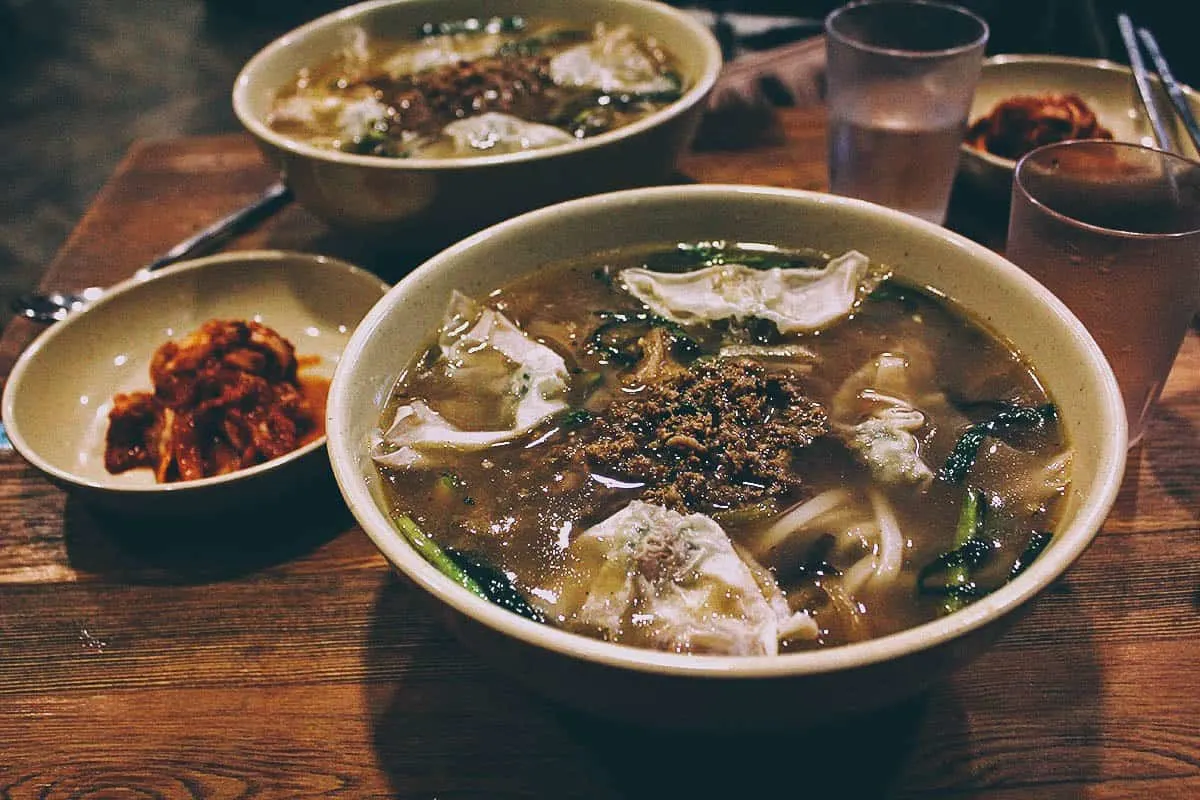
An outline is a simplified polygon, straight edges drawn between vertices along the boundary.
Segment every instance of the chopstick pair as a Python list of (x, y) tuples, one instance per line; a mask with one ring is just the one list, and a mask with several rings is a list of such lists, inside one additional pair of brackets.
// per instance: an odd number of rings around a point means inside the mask
[(1160, 148), (1177, 153), (1178, 148), (1153, 96), (1150, 81), (1138, 42), (1139, 38), (1154, 65), (1160, 81), (1195, 148), (1200, 152), (1200, 127), (1181, 86), (1175, 78), (1152, 32), (1143, 27), (1136, 28), (1136, 38), (1132, 21), (1127, 14), (1122, 13), (1117, 16), (1118, 25), (1141, 98)]

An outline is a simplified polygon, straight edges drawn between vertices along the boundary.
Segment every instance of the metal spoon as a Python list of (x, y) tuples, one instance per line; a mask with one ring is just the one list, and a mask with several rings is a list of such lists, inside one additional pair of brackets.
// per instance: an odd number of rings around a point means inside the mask
[[(233, 236), (246, 230), (286, 206), (293, 198), (291, 190), (281, 181), (270, 186), (253, 202), (225, 216), (181, 242), (139, 270), (137, 274), (148, 273), (177, 262), (212, 250)], [(28, 293), (14, 299), (11, 308), (19, 315), (35, 321), (47, 324), (62, 320), (69, 314), (82, 308), (102, 295), (105, 290), (100, 287), (89, 287), (72, 292)]]

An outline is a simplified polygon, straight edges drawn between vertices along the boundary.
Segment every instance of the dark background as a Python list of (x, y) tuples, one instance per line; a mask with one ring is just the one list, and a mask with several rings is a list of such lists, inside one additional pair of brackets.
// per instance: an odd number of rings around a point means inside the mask
[[(260, 47), (297, 24), (347, 3), (328, 0), (115, 0), (0, 0), (0, 262), (0, 323), (8, 318), (7, 305), (14, 294), (31, 287), (134, 139), (238, 131), (229, 100), (232, 83), (243, 62)], [(1104, 0), (976, 0), (963, 3), (987, 18), (992, 30), (988, 52), (1051, 52), (1126, 61), (1114, 19), (1123, 6)], [(1188, 37), (1190, 25), (1173, 16), (1183, 4), (1141, 1), (1131, 13), (1137, 23), (1153, 28), (1179, 79), (1195, 86), (1199, 80), (1200, 50)], [(748, 11), (819, 18), (838, 3), (773, 0), (728, 0), (708, 5), (730, 11)]]

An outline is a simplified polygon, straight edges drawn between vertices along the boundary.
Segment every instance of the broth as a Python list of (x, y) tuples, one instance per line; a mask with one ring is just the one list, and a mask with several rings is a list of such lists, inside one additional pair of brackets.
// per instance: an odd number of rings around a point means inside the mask
[[(727, 652), (702, 636), (658, 639), (651, 607), (638, 600), (608, 628), (581, 621), (580, 598), (597, 597), (599, 579), (584, 578), (578, 538), (638, 500), (715, 520), (772, 604), (785, 600), (788, 612), (802, 616), (803, 635), (778, 637), (781, 652), (838, 645), (900, 631), (962, 606), (1028, 564), (1054, 529), (1058, 502), (1066, 487), (1070, 454), (1039, 381), (1019, 355), (932, 291), (894, 281), (873, 264), (848, 316), (816, 332), (784, 334), (758, 317), (686, 325), (657, 319), (627, 289), (630, 268), (651, 267), (657, 273), (693, 274), (698, 259), (708, 266), (744, 263), (760, 268), (816, 268), (831, 262), (827, 253), (707, 243), (675, 247), (660, 245), (548, 266), (489, 294), (486, 305), (514, 322), (526, 336), (559, 354), (570, 378), (558, 412), (516, 437), (477, 450), (439, 449), (430, 464), (380, 465), (395, 516), (409, 516), (430, 538), (453, 552), (468, 552), (499, 569), (549, 624), (625, 643), (693, 652)], [(445, 341), (433, 344), (404, 374), (388, 404), (381, 427), (386, 432), (397, 410), (420, 400), (462, 432), (512, 428), (514, 415), (463, 393), (462, 373), (444, 369)], [(983, 441), (976, 460), (954, 476), (944, 465), (963, 453), (962, 434), (973, 425)], [(982, 509), (967, 548), (960, 540), (967, 506)], [(909, 442), (908, 460), (863, 460), (862, 452), (891, 457), (897, 442)], [(908, 438), (886, 424), (916, 410)]]
[(616, 129), (647, 116), (679, 98), (685, 87), (674, 65), (674, 58), (652, 39), (623, 26), (585, 25), (511, 17), (427, 24), (412, 40), (369, 40), (362, 29), (329, 61), (304, 70), (274, 100), (267, 122), (274, 130), (321, 148), (391, 158), (451, 158), (501, 154), (566, 144)]

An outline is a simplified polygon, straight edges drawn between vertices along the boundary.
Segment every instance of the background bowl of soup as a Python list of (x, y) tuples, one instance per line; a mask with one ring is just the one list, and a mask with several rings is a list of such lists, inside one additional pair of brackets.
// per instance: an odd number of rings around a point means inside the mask
[[(470, 0), (374, 0), (323, 16), (273, 41), (247, 63), (236, 80), (232, 98), (235, 114), (286, 178), (300, 203), (331, 224), (379, 233), (410, 233), (441, 244), (517, 213), (572, 197), (671, 180), (676, 157), (689, 145), (722, 62), (718, 43), (706, 28), (671, 6), (647, 0), (513, 0), (501, 4)], [(595, 63), (594, 52), (616, 53), (617, 62)]]
[[(334, 376), (327, 409), (327, 429), (334, 474), (355, 517), (392, 565), (425, 593), (461, 638), (509, 674), (558, 701), (625, 720), (676, 725), (802, 725), (887, 704), (928, 687), (982, 652), (1085, 550), (1104, 521), (1122, 479), (1126, 446), (1123, 406), (1110, 368), (1083, 326), (1045, 289), (1002, 257), (941, 227), (863, 201), (795, 190), (708, 185), (630, 190), (562, 203), (488, 228), (433, 257), (393, 288), (356, 329)], [(957, 545), (900, 543), (892, 567), (901, 578), (862, 604), (863, 622), (875, 632), (863, 637), (837, 628), (821, 610), (797, 646), (736, 637), (691, 621), (693, 632), (656, 642), (593, 622), (589, 633), (571, 625), (583, 615), (555, 616), (556, 597), (537, 590), (524, 596), (543, 616), (537, 622), (480, 596), (429, 563), (429, 535), (457, 560), (467, 536), (513, 550), (523, 546), (508, 535), (521, 526), (520, 513), (500, 515), (496, 502), (518, 508), (522, 496), (546, 495), (540, 513), (555, 533), (537, 564), (545, 567), (589, 536), (592, 550), (605, 540), (555, 518), (579, 499), (569, 470), (538, 464), (536, 449), (575, 425), (606, 418), (602, 402), (581, 419), (572, 399), (548, 425), (531, 429), (526, 447), (488, 449), (480, 466), (498, 472), (494, 482), (458, 466), (424, 478), (405, 459), (420, 445), (384, 453), (400, 469), (380, 469), (380, 436), (401, 423), (398, 402), (415, 414), (415, 395), (446, 414), (435, 423), (471, 425), (416, 377), (467, 328), (468, 311), (444, 324), (448, 301), (474, 297), (520, 323), (517, 333), (566, 354), (574, 341), (624, 348), (635, 342), (646, 359), (655, 317), (618, 309), (573, 309), (578, 324), (538, 316), (600, 296), (631, 276), (615, 269), (643, 262), (649, 244), (677, 268), (701, 251), (710, 267), (736, 261), (764, 266), (763, 255), (860, 252), (892, 274), (858, 302), (854, 314), (818, 336), (779, 339), (789, 316), (767, 300), (777, 331), (721, 323), (718, 338), (738, 329), (746, 344), (717, 355), (702, 334), (692, 344), (708, 354), (690, 363), (771, 350), (814, 367), (794, 365), (799, 381), (827, 399), (851, 385), (851, 408), (905, 393), (899, 384), (871, 393), (853, 383), (865, 364), (880, 373), (885, 360), (924, 373), (921, 408), (952, 404), (988, 416), (987, 402), (1018, 396), (1053, 403), (1056, 444), (1047, 465), (1069, 448), (1070, 482), (1054, 491), (1055, 513), (1041, 521), (1054, 536), (1034, 560), (1023, 538), (1000, 559), (1007, 579), (948, 614), (937, 609), (952, 593), (924, 600), (924, 615), (888, 611), (885, 603), (914, 599), (938, 554)], [(808, 562), (783, 566), (762, 544), (763, 531), (737, 543), (767, 567), (792, 599), (824, 580), (863, 581), (861, 566), (836, 571), (838, 544), (808, 542)], [(817, 449), (807, 468), (813, 487), (801, 516), (820, 517), (810, 504), (846, 492), (893, 498), (890, 515), (904, 527), (912, 518), (902, 489), (858, 485), (853, 465), (832, 451)], [(950, 437), (926, 429), (921, 433), (924, 458), (937, 466), (964, 430), (960, 416)], [(545, 353), (511, 357), (545, 401)], [(617, 584), (646, 569), (613, 550), (606, 556)], [(889, 325), (906, 336), (929, 325), (929, 341), (904, 350)], [(571, 380), (593, 380), (595, 361), (567, 361)], [(627, 448), (602, 482), (656, 446)], [(947, 536), (961, 516), (957, 501), (934, 520)], [(865, 565), (881, 575), (888, 557), (866, 541)], [(639, 322), (649, 326), (617, 335), (592, 333), (599, 326)], [(747, 530), (748, 520), (707, 509), (729, 531)], [(651, 563), (662, 566), (682, 551), (671, 546), (654, 548)], [(980, 452), (998, 453), (1014, 439), (998, 432)], [(635, 609), (624, 618), (630, 629), (658, 624)], [(396, 511), (409, 512), (422, 531), (405, 536)], [(983, 494), (998, 521), (1003, 484)], [(727, 432), (754, 403), (752, 396), (726, 416)], [(482, 508), (484, 513), (455, 534), (445, 523), (451, 517), (469, 520)], [(910, 482), (926, 488), (944, 480), (939, 469)], [(617, 595), (597, 581), (590, 586), (603, 605)], [(767, 399), (790, 392), (786, 381), (764, 387)], [(848, 422), (839, 404), (835, 396), (828, 408), (831, 421)], [(942, 562), (937, 584), (967, 556)], [(682, 502), (703, 504), (717, 495), (704, 489)], [(927, 490), (929, 495), (961, 492), (963, 484)], [(670, 334), (698, 329), (672, 323), (660, 328)], [(796, 399), (774, 404), (780, 414), (799, 406)], [(714, 395), (709, 406), (723, 410), (727, 398)], [(673, 506), (680, 499), (659, 493), (655, 500)], [(862, 534), (847, 517), (850, 538)], [(421, 505), (442, 495), (444, 506)], [(493, 315), (491, 330), (507, 326)]]

